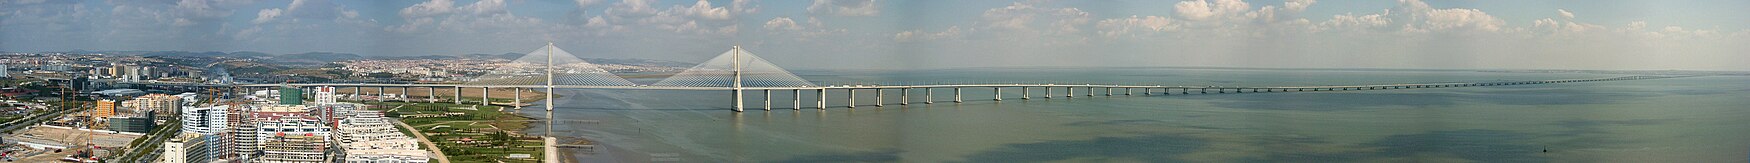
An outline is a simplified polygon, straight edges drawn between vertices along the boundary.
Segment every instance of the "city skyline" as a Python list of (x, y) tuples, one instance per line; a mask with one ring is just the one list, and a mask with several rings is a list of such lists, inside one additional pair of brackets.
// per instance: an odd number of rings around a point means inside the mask
[(258, 51), (271, 53), (338, 52), (383, 56), (523, 53), (551, 41), (585, 58), (645, 58), (699, 63), (732, 45), (739, 45), (790, 69), (866, 68), (872, 69), (1043, 66), (1147, 66), (1299, 68), (1538, 69), (1636, 69), (1747, 70), (1748, 48), (1734, 45), (1750, 42), (1750, 30), (1745, 29), (1749, 15), (1731, 8), (1750, 4), (1735, 1), (1497, 2), (1431, 0), (1371, 1), (1366, 2), (1297, 0), (1277, 1), (1202, 0), (1184, 1), (939, 1), (643, 1), (639, 0), (521, 1), (486, 0), (480, 1), (216, 1), (188, 0), (179, 2), (31, 1), (4, 1), (0, 5), (0, 51), (22, 52), (92, 50)]

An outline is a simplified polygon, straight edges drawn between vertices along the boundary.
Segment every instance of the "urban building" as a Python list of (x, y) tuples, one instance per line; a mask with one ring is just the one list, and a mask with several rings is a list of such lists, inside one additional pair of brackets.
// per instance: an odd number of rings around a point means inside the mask
[[(163, 94), (149, 94), (134, 98), (133, 100), (123, 101), (121, 106), (124, 108), (131, 108), (139, 112), (149, 112), (159, 116), (155, 119), (167, 119), (177, 114), (173, 113), (180, 113), (182, 105), (183, 98), (175, 96)], [(132, 115), (123, 115), (126, 116), (134, 116)]]
[(257, 162), (264, 163), (325, 163), (330, 161), (328, 157), (330, 150), (326, 147), (327, 143), (324, 136), (316, 135), (313, 133), (297, 134), (281, 133), (276, 133), (270, 137), (267, 137), (262, 146), (262, 154)]
[(182, 127), (182, 132), (190, 132), (202, 134), (213, 135), (224, 132), (227, 128), (227, 112), (230, 108), (229, 106), (219, 105), (221, 106), (191, 108), (183, 110), (181, 117)]
[(339, 123), (337, 138), (341, 145), (344, 162), (353, 163), (426, 163), (429, 157), (425, 151), (420, 149), (415, 140), (399, 132), (391, 122), (382, 118), (380, 113), (372, 111), (363, 111), (346, 118)]
[(110, 130), (123, 132), (144, 133), (150, 132), (156, 125), (154, 113), (150, 112), (146, 112), (145, 114), (139, 116), (129, 117), (111, 117), (107, 120)]
[(297, 88), (291, 87), (281, 87), (278, 92), (279, 94), (278, 98), (281, 105), (302, 105), (303, 101), (303, 90)]
[(93, 118), (106, 118), (115, 116), (115, 113), (119, 105), (116, 101), (106, 99), (97, 101), (95, 107), (88, 111)]
[(10, 77), (9, 73), (8, 72), (8, 66), (4, 64), (0, 64), (0, 78), (9, 77)]
[(205, 142), (207, 135), (192, 133), (180, 133), (175, 137), (171, 138), (165, 142), (160, 150), (164, 151), (160, 155), (161, 159), (159, 161), (165, 163), (207, 163), (210, 159), (207, 150), (209, 148)]
[(315, 88), (314, 99), (317, 105), (336, 104), (336, 88), (332, 87), (325, 86), (323, 87), (319, 87)]
[(219, 159), (226, 155), (231, 153), (231, 149), (230, 132), (227, 132), (235, 122), (227, 113), (235, 111), (232, 107), (222, 105), (210, 107), (201, 107), (184, 109), (181, 115), (182, 128), (182, 132), (206, 135), (205, 140), (208, 148), (209, 158)]

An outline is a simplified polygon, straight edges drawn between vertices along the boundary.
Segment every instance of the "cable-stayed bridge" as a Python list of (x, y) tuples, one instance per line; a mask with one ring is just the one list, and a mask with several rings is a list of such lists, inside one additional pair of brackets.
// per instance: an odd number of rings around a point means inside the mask
[[(163, 83), (128, 83), (135, 84), (192, 87), (239, 87), (246, 91), (287, 87), (305, 89), (306, 96), (312, 96), (314, 87), (351, 88), (354, 96), (363, 95), (364, 88), (376, 88), (375, 95), (387, 95), (387, 88), (399, 88), (401, 95), (407, 95), (409, 88), (426, 88), (425, 102), (452, 102), (460, 104), (469, 99), (461, 97), (464, 88), (477, 88), (482, 91), (478, 102), (491, 105), (490, 89), (510, 89), (515, 93), (512, 105), (523, 103), (521, 93), (527, 90), (544, 89), (550, 101), (554, 89), (686, 90), (709, 91), (730, 91), (732, 102), (728, 109), (739, 112), (745, 110), (745, 95), (752, 91), (762, 93), (764, 111), (773, 109), (773, 91), (791, 91), (792, 98), (790, 109), (871, 106), (879, 107), (889, 104), (910, 105), (914, 96), (921, 94), (924, 105), (939, 102), (967, 102), (963, 92), (969, 89), (993, 92), (992, 96), (979, 98), (997, 101), (1008, 99), (1029, 100), (1035, 98), (1069, 98), (1097, 96), (1171, 95), (1252, 93), (1344, 91), (1407, 89), (1548, 84), (1669, 78), (1686, 76), (1666, 76), (1652, 75), (1603, 78), (1486, 82), (1391, 84), (1359, 85), (1247, 87), (1095, 84), (979, 83), (957, 84), (893, 85), (817, 85), (738, 47), (734, 47), (705, 62), (652, 84), (636, 84), (600, 68), (552, 45), (548, 44), (465, 83), (451, 84), (312, 83), (258, 84), (225, 85), (221, 84)], [(827, 95), (832, 93), (843, 93), (847, 95), (842, 105), (830, 105)], [(857, 103), (859, 93), (873, 95), (873, 102)], [(453, 88), (449, 98), (444, 98), (436, 91), (440, 88)], [(806, 93), (812, 93), (812, 104), (806, 107), (803, 103)], [(1019, 91), (1019, 97), (1005, 98), (1004, 91)], [(897, 102), (886, 101), (888, 95), (901, 96)], [(950, 94), (938, 98), (937, 91)], [(546, 109), (551, 111), (553, 106), (548, 105)], [(1034, 97), (1034, 92), (1043, 93)]]

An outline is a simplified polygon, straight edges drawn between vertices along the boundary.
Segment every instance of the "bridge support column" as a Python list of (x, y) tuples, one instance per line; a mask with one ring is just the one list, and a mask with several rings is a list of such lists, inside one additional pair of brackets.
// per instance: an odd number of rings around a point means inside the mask
[(766, 111), (770, 111), (772, 107), (771, 104), (771, 96), (772, 92), (770, 89), (766, 89), (765, 91), (764, 89), (764, 108)]
[(1133, 88), (1122, 88), (1126, 91), (1124, 95), (1129, 96), (1133, 95)]
[(428, 103), (434, 103), (439, 100), (438, 99), (436, 93), (435, 94), (436, 87), (426, 87), (428, 88), (428, 92), (427, 97)]
[(816, 91), (819, 98), (817, 98), (817, 109), (824, 110), (826, 107), (826, 100), (827, 96), (826, 92), (827, 88), (822, 88)]
[(355, 86), (354, 88), (353, 86), (353, 93), (352, 91), (353, 97), (353, 98), (357, 99), (358, 102), (363, 102), (363, 99), (361, 95), (362, 90), (361, 87), (359, 87)]
[(1001, 87), (992, 87), (994, 92), (993, 99), (993, 101), (1002, 101), (1002, 94)]
[(1052, 94), (1051, 96), (1052, 91), (1051, 87), (1042, 87), (1044, 91), (1044, 96), (1041, 96), (1048, 99), (1052, 98)]
[(1021, 89), (1022, 95), (1021, 99), (1026, 100), (1030, 100), (1030, 92), (1028, 89), (1028, 87), (1020, 87)]
[(1111, 96), (1113, 95), (1111, 87), (1104, 87), (1105, 96)]
[(453, 102), (458, 105), (462, 104), (462, 100), (461, 91), (463, 87), (457, 85), (453, 91), (454, 95)]
[[(1086, 95), (1086, 96), (1091, 97), (1095, 96), (1093, 90), (1094, 87), (1090, 87), (1086, 87), (1087, 92)], [(1108, 92), (1109, 94), (1109, 91)]]
[(884, 105), (884, 89), (877, 88), (875, 97), (876, 97), (876, 101), (875, 106), (879, 107), (883, 107)]
[(385, 100), (386, 91), (385, 87), (377, 87), (377, 92), (378, 90), (377, 96), (378, 102), (385, 102), (386, 98)]
[(961, 87), (955, 87), (954, 90), (954, 94), (955, 94), (954, 98), (954, 102), (957, 103), (961, 103), (963, 102), (962, 99)]
[(481, 91), (482, 98), (481, 96), (482, 102), (481, 100), (481, 105), (485, 105), (488, 106), (490, 105), (490, 101), (489, 94), (490, 90), (489, 87), (483, 87), (485, 86), (481, 87)]
[[(514, 87), (512, 88), (513, 92), (513, 101), (512, 106), (514, 106), (514, 109), (520, 110), (522, 106), (521, 99), (521, 94), (522, 90), (518, 87)], [(403, 92), (405, 92), (405, 87), (403, 87)], [(405, 96), (405, 94), (402, 95)]]
[(1069, 86), (1064, 86), (1064, 98), (1076, 98), (1076, 88), (1069, 88)]
[(855, 93), (856, 89), (847, 89), (848, 98), (847, 103), (847, 107), (849, 108), (853, 108), (856, 106), (855, 103)]
[(900, 103), (898, 104), (903, 105), (909, 105), (909, 90), (911, 90), (911, 88), (902, 88)]
[(408, 92), (409, 87), (399, 87), (400, 89), (400, 94), (401, 98), (400, 98), (402, 102), (413, 102), (410, 100), (408, 100), (412, 97)]
[(793, 110), (798, 110), (802, 107), (800, 104), (801, 96), (800, 91), (801, 93), (800, 89), (795, 89), (794, 91), (793, 89), (794, 103)]
[(933, 104), (933, 89), (931, 88), (924, 88), (924, 89), (926, 93), (924, 102), (926, 103), (924, 104)]
[(1154, 88), (1144, 88), (1145, 96), (1148, 95), (1152, 95), (1152, 89)]

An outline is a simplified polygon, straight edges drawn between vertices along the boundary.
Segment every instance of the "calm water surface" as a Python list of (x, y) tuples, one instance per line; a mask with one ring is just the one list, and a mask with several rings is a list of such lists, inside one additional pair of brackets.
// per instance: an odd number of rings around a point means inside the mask
[[(1147, 96), (1110, 96), (1043, 99), (1041, 89), (1030, 89), (1034, 100), (1021, 100), (1018, 89), (1004, 89), (1006, 101), (992, 101), (990, 88), (966, 88), (966, 103), (952, 103), (951, 89), (936, 89), (935, 104), (925, 105), (921, 90), (913, 90), (912, 105), (898, 105), (898, 90), (887, 91), (886, 107), (873, 107), (873, 91), (859, 91), (859, 106), (845, 109), (845, 92), (828, 91), (828, 110), (813, 110), (814, 91), (803, 91), (803, 109), (793, 111), (790, 91), (775, 91), (772, 111), (763, 111), (760, 91), (748, 91), (748, 113), (728, 112), (730, 94), (726, 91), (636, 91), (562, 90), (554, 119), (599, 121), (595, 123), (555, 122), (552, 135), (593, 139), (603, 146), (594, 153), (577, 156), (585, 162), (1100, 162), (1650, 162), (1745, 162), (1750, 153), (1750, 77), (1696, 77), (1692, 78), (1507, 86), (1366, 91)], [(1464, 71), (1268, 70), (1136, 68), (1132, 69), (974, 69), (915, 71), (797, 71), (803, 78), (822, 83), (966, 83), (1056, 81), (1067, 83), (1112, 83), (1157, 85), (1283, 86), (1504, 81), (1612, 77), (1623, 75), (1542, 73), (1501, 73)], [(545, 110), (531, 109), (520, 111), (531, 116), (548, 116)], [(545, 134), (545, 128), (534, 128), (530, 133)]]

